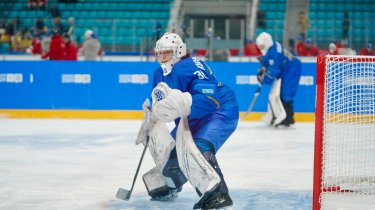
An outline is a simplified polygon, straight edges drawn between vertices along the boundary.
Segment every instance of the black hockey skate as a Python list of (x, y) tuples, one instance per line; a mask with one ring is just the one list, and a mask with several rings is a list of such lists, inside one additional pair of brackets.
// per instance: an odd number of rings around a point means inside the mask
[(280, 123), (276, 125), (275, 124), (275, 128), (294, 128), (295, 121), (294, 118), (293, 103), (291, 102), (286, 102), (282, 101), (282, 103), (284, 107), (286, 114), (286, 118)]
[(276, 125), (275, 124), (275, 128), (279, 129), (294, 128), (294, 124), (295, 126), (294, 122), (290, 122), (286, 120), (283, 120), (282, 122)]
[(178, 187), (180, 188), (167, 188), (169, 189), (164, 192), (166, 193), (160, 193), (160, 194), (156, 196), (152, 196), (150, 200), (153, 201), (162, 201), (166, 202), (169, 201), (173, 201), (178, 197), (178, 193), (181, 192), (182, 188), (183, 187)]
[(219, 186), (217, 189), (212, 192), (206, 192), (198, 202), (194, 205), (193, 209), (200, 209), (204, 210), (213, 209), (230, 209), (233, 204), (233, 202), (228, 193), (222, 192)]

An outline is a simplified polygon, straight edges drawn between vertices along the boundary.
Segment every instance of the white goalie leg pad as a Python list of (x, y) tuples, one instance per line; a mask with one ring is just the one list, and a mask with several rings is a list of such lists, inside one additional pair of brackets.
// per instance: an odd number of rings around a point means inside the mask
[(213, 189), (219, 184), (221, 180), (219, 176), (209, 163), (204, 157), (196, 146), (195, 144), (189, 128), (188, 122), (186, 118), (182, 118), (179, 124), (177, 132), (176, 143), (176, 149), (178, 160), (179, 165), (183, 173), (189, 182), (195, 187), (202, 193), (204, 193)]
[(152, 112), (150, 108), (150, 103), (149, 99), (146, 99), (142, 105), (142, 106), (144, 113), (144, 118), (142, 122), (141, 126), (138, 132), (136, 141), (136, 145), (143, 143), (143, 145), (146, 145), (147, 135), (148, 137), (149, 133), (156, 123), (157, 121), (157, 119)]
[(149, 148), (152, 158), (153, 157), (154, 161), (160, 172), (162, 171), (165, 165), (169, 158), (171, 152), (175, 146), (175, 141), (171, 135), (165, 123), (158, 121), (153, 128), (150, 133), (150, 137)]
[[(268, 107), (268, 111), (263, 120), (266, 124), (270, 125), (276, 125), (282, 122), (286, 117), (286, 112), (280, 98), (281, 83), (281, 79), (279, 79), (275, 81), (269, 94)], [(269, 116), (268, 112), (269, 113), (271, 114)], [(271, 120), (271, 121), (268, 120), (272, 119)]]
[[(162, 172), (170, 156), (171, 151), (174, 149), (175, 145), (175, 141), (171, 135), (165, 123), (161, 122), (162, 121), (157, 121), (150, 133), (149, 148), (152, 157), (160, 174), (162, 174)], [(164, 177), (167, 183), (167, 185), (173, 188), (175, 187), (172, 180), (171, 182), (168, 177)]]
[(262, 122), (269, 126), (272, 126), (273, 122), (273, 119), (274, 117), (269, 104), (268, 102), (267, 107), (267, 113), (263, 116), (261, 120), (262, 120)]

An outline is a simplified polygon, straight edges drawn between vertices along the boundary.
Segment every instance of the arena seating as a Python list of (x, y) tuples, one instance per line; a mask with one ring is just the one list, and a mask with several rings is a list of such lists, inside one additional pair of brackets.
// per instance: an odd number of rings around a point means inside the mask
[[(171, 0), (93, 0), (77, 1), (77, 3), (60, 3), (56, 0), (49, 0), (48, 4), (48, 8), (55, 3), (61, 12), (62, 23), (66, 26), (66, 20), (70, 17), (76, 18), (76, 35), (82, 38), (84, 33), (87, 29), (91, 29), (95, 31), (103, 44), (108, 46), (117, 45), (117, 47), (124, 45), (139, 45), (142, 37), (155, 37), (155, 27), (157, 20), (162, 26), (163, 32), (168, 24)], [(27, 0), (19, 0), (9, 1), (5, 0), (5, 2), (0, 3), (0, 15), (8, 20), (14, 18), (19, 17), (23, 26), (29, 27), (30, 29), (34, 27), (37, 17), (51, 17), (47, 11), (30, 10), (27, 6)], [(53, 25), (50, 18), (43, 20), (49, 28)]]
[[(56, 3), (62, 14), (62, 22), (66, 26), (66, 19), (73, 16), (76, 20), (76, 34), (82, 41), (84, 32), (88, 29), (92, 29), (96, 32), (106, 51), (139, 51), (142, 38), (150, 38), (155, 39), (155, 26), (157, 21), (161, 24), (162, 28), (161, 34), (166, 30), (170, 14), (170, 8), (172, 0), (77, 0), (77, 3), (61, 3), (57, 0), (48, 0), (48, 8)], [(348, 45), (357, 50), (365, 46), (367, 42), (375, 43), (375, 5), (372, 0), (310, 0), (308, 13), (310, 21), (310, 26), (308, 34), (321, 49), (325, 49), (330, 42), (348, 40)], [(264, 12), (265, 20), (265, 26), (256, 28), (256, 35), (263, 31), (269, 32), (276, 40), (282, 41), (286, 27), (285, 23), (287, 0), (259, 0), (258, 9)], [(50, 17), (48, 11), (29, 10), (28, 5), (28, 0), (2, 0), (0, 3), (0, 18), (4, 18), (8, 21), (11, 19), (19, 17), (23, 25), (33, 29), (37, 17)], [(45, 24), (49, 27), (53, 26), (51, 18), (44, 18)], [(345, 37), (345, 22), (349, 23), (347, 37)], [(345, 13), (349, 15), (345, 19)]]
[(266, 27), (264, 28), (257, 28), (256, 33), (257, 34), (258, 34), (263, 31), (265, 31), (271, 34), (276, 40), (281, 41), (283, 37), (284, 25), (285, 20), (286, 0), (278, 0), (280, 1), (272, 0), (261, 0), (259, 3), (259, 7), (258, 9), (263, 11), (265, 14), (265, 19)]
[[(340, 0), (311, 0), (309, 8), (310, 26), (308, 33), (309, 36), (314, 38), (314, 39), (319, 46), (326, 47), (331, 41), (339, 41), (346, 39), (353, 43), (347, 43), (355, 48), (359, 48), (365, 45), (366, 42), (375, 42), (375, 15), (374, 17), (375, 5), (373, 0), (350, 1)], [(344, 29), (345, 13), (348, 12), (348, 19), (346, 20), (349, 26), (347, 34), (345, 38)]]

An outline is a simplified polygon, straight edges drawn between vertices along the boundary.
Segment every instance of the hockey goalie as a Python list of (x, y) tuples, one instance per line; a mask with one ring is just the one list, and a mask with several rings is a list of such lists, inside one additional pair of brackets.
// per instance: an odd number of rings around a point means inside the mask
[[(193, 205), (193, 209), (229, 209), (233, 204), (222, 172), (216, 158), (216, 153), (235, 130), (237, 126), (239, 114), (238, 104), (233, 90), (218, 81), (209, 66), (204, 62), (190, 56), (186, 51), (186, 47), (179, 35), (172, 33), (166, 33), (156, 42), (155, 55), (161, 66), (154, 72), (152, 96), (152, 105), (147, 99), (143, 105), (145, 116), (142, 126), (137, 138), (137, 144), (145, 143), (149, 135), (149, 149), (155, 163), (155, 167), (143, 175), (143, 180), (152, 201), (166, 201), (176, 199), (184, 184), (189, 181), (200, 197), (199, 201)], [(174, 121), (176, 126), (170, 133), (167, 127), (166, 123)]]
[(293, 106), (294, 102), (294, 98), (297, 92), (299, 81), (301, 74), (301, 62), (295, 57), (281, 46), (281, 44), (273, 40), (270, 34), (262, 31), (256, 39), (256, 43), (262, 54), (260, 61), (262, 67), (258, 72), (257, 79), (262, 84), (273, 84), (272, 88), (269, 95), (268, 106), (268, 110), (263, 120), (267, 125), (278, 127), (289, 127), (293, 126), (295, 122), (294, 117), (294, 110)]

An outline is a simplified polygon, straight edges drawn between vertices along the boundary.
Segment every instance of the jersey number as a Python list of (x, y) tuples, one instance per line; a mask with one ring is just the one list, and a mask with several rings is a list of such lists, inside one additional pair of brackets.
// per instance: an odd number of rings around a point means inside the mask
[(208, 79), (208, 78), (202, 71), (198, 70), (193, 73), (198, 76), (199, 79)]

